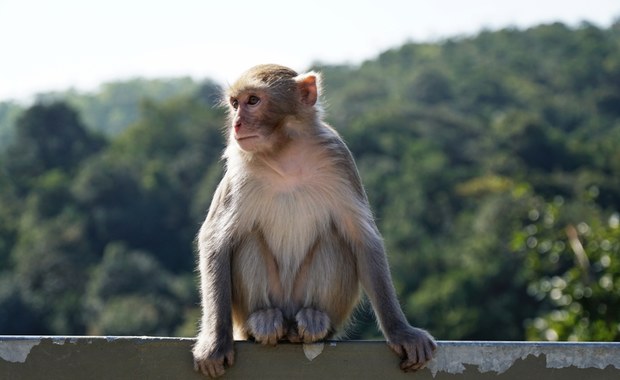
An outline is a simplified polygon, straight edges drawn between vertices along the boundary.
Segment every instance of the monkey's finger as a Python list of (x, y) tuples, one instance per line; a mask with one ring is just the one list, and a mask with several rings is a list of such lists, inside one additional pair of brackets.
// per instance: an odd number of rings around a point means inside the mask
[(268, 335), (265, 341), (265, 343), (266, 345), (275, 346), (277, 345), (277, 338), (275, 334), (271, 334), (273, 335)]
[(203, 362), (197, 362), (196, 365), (198, 372), (200, 372), (205, 375), (210, 376), (209, 371), (208, 367), (207, 369), (207, 364)]
[(438, 347), (437, 343), (432, 339), (430, 340), (431, 344), (433, 353), (435, 352)]
[(415, 362), (408, 360), (404, 360), (401, 364), (400, 366), (401, 370), (405, 371), (406, 372), (414, 372), (421, 369), (425, 368), (426, 364), (426, 362)]
[(301, 325), (299, 325), (298, 328), (298, 334), (299, 338), (303, 341), (305, 341), (306, 330), (305, 326)]
[(213, 378), (222, 376), (225, 372), (225, 370), (223, 364), (217, 363), (213, 365), (212, 371), (210, 375)]
[(283, 324), (281, 323), (275, 323), (274, 325), (276, 333), (276, 342), (285, 335), (285, 329)]
[(194, 367), (195, 371), (199, 372), (207, 376), (210, 376), (209, 369), (207, 368), (207, 364), (201, 361), (195, 361), (194, 363)]
[(417, 355), (413, 354), (412, 356), (407, 355), (407, 357), (401, 362), (400, 363), (400, 368), (404, 371), (414, 371), (418, 368), (415, 367), (419, 364), (418, 360)]
[(212, 378), (215, 378), (223, 375), (225, 372), (223, 361), (223, 359), (219, 360), (207, 360), (200, 363), (201, 371), (203, 374), (207, 375)]
[(416, 371), (424, 367), (428, 361), (432, 358), (432, 354), (428, 356), (430, 354), (429, 350), (429, 346), (425, 345), (409, 346), (404, 346), (407, 356), (401, 363), (400, 368), (406, 372), (412, 371)]
[(435, 343), (431, 341), (430, 344), (425, 344), (424, 347), (424, 360), (426, 361), (430, 361), (433, 357), (435, 351), (437, 347)]
[(408, 366), (403, 366), (401, 363), (401, 369), (406, 372), (414, 372), (419, 370), (425, 368), (426, 364), (427, 363), (422, 362), (420, 363), (408, 363)]
[(227, 355), (226, 353), (226, 361), (229, 367), (233, 365), (234, 365), (234, 361), (235, 357), (234, 351), (230, 351)]
[(312, 335), (306, 334), (303, 340), (304, 344), (311, 344), (317, 341)]
[(401, 359), (405, 357), (405, 351), (404, 353), (402, 345), (390, 343), (388, 341), (388, 345), (392, 351), (396, 353), (397, 356), (401, 358)]

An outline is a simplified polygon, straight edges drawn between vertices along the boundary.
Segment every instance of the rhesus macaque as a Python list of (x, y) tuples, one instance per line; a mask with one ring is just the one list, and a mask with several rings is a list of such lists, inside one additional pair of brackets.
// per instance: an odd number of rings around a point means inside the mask
[(199, 264), (203, 313), (200, 330), (193, 351), (196, 369), (212, 377), (220, 376), (234, 362), (233, 339), (252, 339), (263, 344), (273, 345), (282, 340), (309, 343), (332, 337), (343, 328), (360, 297), (360, 285), (368, 296), (389, 345), (402, 359), (401, 369), (410, 371), (422, 368), (432, 357), (436, 344), (428, 332), (409, 325), (399, 305), (392, 282), (381, 236), (376, 226), (351, 153), (335, 130), (323, 122), (319, 100), (320, 76), (313, 72), (300, 75), (288, 68), (276, 65), (259, 65), (246, 72), (228, 90), (225, 100), (229, 108), (228, 146), (225, 150), (226, 172), (216, 191), (206, 219), (198, 234)]

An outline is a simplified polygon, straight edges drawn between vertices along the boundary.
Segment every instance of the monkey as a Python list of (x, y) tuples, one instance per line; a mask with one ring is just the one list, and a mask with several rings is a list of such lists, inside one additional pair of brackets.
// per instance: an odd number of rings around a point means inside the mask
[(401, 370), (412, 371), (422, 368), (432, 358), (437, 346), (433, 337), (426, 331), (409, 325), (397, 300), (381, 235), (377, 227), (352, 154), (337, 131), (323, 121), (320, 73), (312, 71), (302, 74), (281, 65), (267, 64), (250, 68), (225, 92), (222, 102), (228, 107), (227, 144), (223, 154), (225, 169), (197, 238), (202, 316), (193, 354), (196, 370), (211, 377), (219, 377), (235, 360), (233, 341), (249, 339), (267, 345), (275, 345), (280, 341), (310, 343), (332, 338), (342, 331), (359, 300), (363, 289), (369, 299), (388, 345), (401, 359)]

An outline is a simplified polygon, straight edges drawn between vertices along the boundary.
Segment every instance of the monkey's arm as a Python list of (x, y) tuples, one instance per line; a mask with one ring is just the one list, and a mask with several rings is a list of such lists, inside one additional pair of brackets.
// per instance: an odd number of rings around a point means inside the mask
[(196, 369), (212, 377), (221, 376), (225, 370), (225, 364), (232, 365), (234, 361), (232, 322), (232, 313), (231, 256), (232, 248), (229, 244), (231, 240), (227, 233), (228, 229), (226, 225), (230, 217), (226, 212), (225, 204), (229, 189), (228, 181), (225, 176), (217, 189), (206, 219), (202, 226), (198, 236), (200, 283), (202, 302), (202, 315), (200, 331), (193, 351)]
[(430, 334), (423, 330), (410, 326), (397, 300), (382, 239), (374, 221), (368, 201), (351, 154), (346, 147), (342, 152), (340, 163), (343, 167), (343, 172), (348, 174), (348, 180), (357, 197), (356, 203), (350, 207), (345, 222), (339, 225), (345, 226), (342, 232), (350, 243), (356, 256), (357, 270), (360, 281), (371, 302), (381, 328), (390, 346), (402, 359), (401, 368), (409, 372), (423, 367), (426, 362), (432, 359), (436, 344)]
[(371, 302), (381, 328), (391, 349), (402, 358), (401, 368), (406, 371), (412, 371), (422, 368), (427, 361), (431, 360), (436, 347), (436, 343), (430, 334), (423, 330), (410, 326), (398, 302), (395, 290), (392, 281), (387, 260), (380, 237), (370, 233), (356, 250), (358, 273), (363, 287)]

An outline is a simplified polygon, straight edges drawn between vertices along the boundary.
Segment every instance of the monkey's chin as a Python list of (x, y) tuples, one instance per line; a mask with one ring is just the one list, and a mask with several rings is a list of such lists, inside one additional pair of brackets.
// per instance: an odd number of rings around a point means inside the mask
[(256, 151), (259, 147), (260, 141), (260, 136), (256, 135), (252, 135), (248, 136), (238, 137), (235, 138), (237, 143), (241, 150), (248, 152), (252, 152)]

